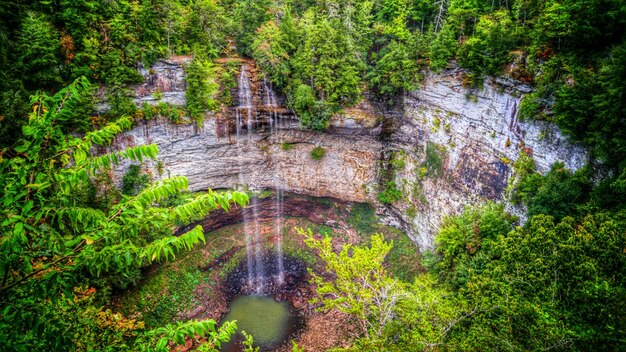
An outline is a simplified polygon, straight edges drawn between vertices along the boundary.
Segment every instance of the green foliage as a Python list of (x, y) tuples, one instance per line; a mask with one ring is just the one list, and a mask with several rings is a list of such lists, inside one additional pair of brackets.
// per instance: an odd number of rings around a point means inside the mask
[(489, 261), (499, 255), (493, 244), (500, 236), (506, 234), (512, 230), (515, 219), (505, 214), (503, 205), (489, 203), (479, 208), (466, 208), (461, 215), (445, 218), (436, 239), (437, 253), (441, 256), (441, 260), (436, 267), (432, 268), (442, 276), (446, 282), (454, 287), (460, 287), (465, 285), (471, 273), (480, 272)]
[(297, 343), (296, 342), (292, 340), (292, 352), (304, 352), (304, 348), (299, 347)]
[(172, 123), (178, 124), (183, 123), (188, 121), (185, 111), (178, 106), (169, 104), (165, 102), (160, 102), (155, 106), (151, 107), (152, 113), (147, 114), (150, 115), (154, 114), (169, 119)]
[(254, 343), (253, 336), (249, 334), (248, 335), (245, 331), (241, 331), (244, 337), (244, 341), (242, 343), (244, 346), (244, 351), (247, 352), (259, 352), (260, 348), (258, 347), (254, 347)]
[[(226, 49), (227, 45), (227, 36), (234, 28), (234, 23), (227, 13), (225, 8), (218, 2), (210, 0), (198, 0), (189, 2), (186, 7), (188, 14), (183, 32), (178, 34), (183, 36), (182, 37), (186, 51), (193, 50), (194, 54), (203, 58), (211, 58), (218, 57), (220, 53)], [(186, 2), (180, 2), (181, 4), (186, 5)]]
[(288, 151), (292, 149), (294, 145), (293, 143), (289, 143), (285, 142), (281, 144), (281, 149), (284, 151)]
[(458, 43), (455, 39), (455, 35), (453, 27), (451, 24), (445, 24), (440, 32), (435, 35), (431, 43), (429, 55), (430, 63), (430, 67), (436, 72), (447, 67), (450, 61), (454, 56), (458, 47)]
[[(291, 73), (290, 60), (290, 46), (285, 37), (287, 35), (285, 26), (290, 25), (291, 17), (288, 17), (282, 21), (278, 26), (275, 21), (270, 21), (262, 25), (259, 28), (252, 44), (253, 56), (257, 61), (257, 63), (269, 77), (270, 80), (281, 87), (285, 87), (289, 83), (287, 79)], [(285, 14), (285, 16), (290, 16), (290, 14)]]
[(328, 127), (330, 118), (332, 117), (332, 113), (331, 108), (325, 101), (317, 100), (311, 87), (303, 84), (298, 86), (295, 92), (291, 98), (293, 100), (290, 104), (299, 118), (301, 123), (304, 127), (320, 131), (324, 130)]
[(419, 69), (417, 57), (417, 49), (413, 44), (411, 48), (406, 44), (395, 41), (392, 41), (386, 48), (382, 50), (374, 68), (368, 73), (367, 77), (372, 87), (379, 95), (390, 98), (396, 97), (400, 93), (411, 91), (416, 89), (420, 79)]
[(338, 254), (333, 251), (331, 237), (316, 240), (310, 231), (299, 229), (299, 233), (305, 236), (307, 245), (316, 250), (325, 265), (325, 274), (330, 274), (333, 280), (324, 279), (327, 276), (319, 276), (311, 271), (312, 279), (316, 286), (317, 295), (313, 302), (320, 303), (323, 310), (336, 309), (352, 316), (362, 335), (355, 343), (356, 350), (372, 351), (377, 350), (393, 351), (414, 350), (417, 345), (425, 349), (432, 345), (439, 345), (446, 336), (451, 327), (461, 320), (464, 307), (462, 303), (450, 298), (446, 289), (438, 288), (433, 278), (426, 275), (419, 276), (411, 285), (390, 277), (382, 263), (394, 244), (385, 241), (382, 235), (376, 234), (371, 237), (370, 246), (355, 246), (345, 245)]
[(506, 348), (534, 350), (552, 346), (569, 350), (586, 350), (600, 348), (619, 351), (626, 342), (619, 336), (624, 329), (622, 300), (618, 298), (626, 288), (622, 268), (626, 263), (621, 252), (626, 239), (618, 229), (624, 220), (623, 213), (610, 214), (599, 213), (582, 217), (578, 220), (567, 217), (557, 224), (551, 216), (540, 215), (533, 217), (525, 228), (513, 228), (511, 218), (503, 212), (502, 206), (488, 205), (482, 208), (466, 209), (461, 215), (446, 219), (437, 238), (437, 251), (439, 256), (428, 261), (438, 275), (440, 281), (449, 285), (458, 299), (475, 308), (465, 323), (455, 327), (446, 342), (450, 346), (464, 350), (482, 349), (499, 350)]
[(141, 170), (140, 166), (136, 164), (132, 164), (127, 172), (124, 176), (122, 180), (122, 194), (132, 196), (139, 194), (138, 193), (142, 190), (149, 184), (150, 180), (149, 176), (145, 174), (141, 174)]
[(233, 61), (229, 61), (226, 66), (223, 70), (220, 78), (221, 90), (220, 102), (226, 106), (232, 106), (234, 102), (231, 91), (237, 87), (237, 72), (240, 67), (237, 62)]
[(155, 145), (138, 146), (122, 151), (96, 156), (90, 154), (94, 146), (108, 146), (117, 134), (131, 126), (131, 119), (124, 117), (80, 138), (64, 133), (62, 125), (74, 117), (72, 110), (89, 90), (86, 80), (79, 80), (52, 96), (41, 94), (33, 97), (33, 112), (23, 130), (24, 137), (0, 164), (0, 183), (4, 191), (2, 217), (0, 274), (2, 278), (0, 290), (4, 298), (0, 308), (4, 312), (0, 319), (0, 336), (11, 348), (44, 350), (73, 349), (73, 345), (80, 350), (100, 349), (98, 342), (80, 348), (80, 334), (59, 333), (67, 321), (78, 321), (71, 329), (91, 329), (99, 334), (111, 334), (116, 343), (103, 338), (101, 343), (117, 344), (123, 338), (126, 344), (133, 345), (132, 332), (118, 329), (116, 324), (93, 324), (105, 314), (111, 319), (124, 320), (103, 311), (95, 301), (86, 308), (74, 307), (70, 300), (59, 303), (68, 307), (57, 310), (49, 302), (71, 296), (75, 287), (98, 285), (105, 294), (113, 284), (124, 286), (136, 279), (138, 269), (157, 262), (172, 259), (178, 251), (189, 249), (205, 239), (200, 226), (178, 236), (171, 235), (174, 226), (191, 222), (218, 208), (228, 210), (231, 203), (246, 205), (247, 195), (239, 193), (210, 193), (192, 198), (187, 202), (173, 208), (159, 207), (159, 202), (186, 189), (188, 181), (183, 177), (168, 179), (145, 189), (135, 196), (126, 197), (109, 208), (94, 208), (77, 195), (90, 186), (91, 180), (106, 172), (123, 158), (139, 163), (148, 158), (155, 159), (158, 151)]
[[(213, 320), (201, 321), (192, 320), (185, 322), (179, 322), (149, 331), (145, 333), (146, 343), (138, 346), (143, 351), (165, 352), (170, 350), (168, 343), (173, 342), (177, 345), (184, 345), (186, 337), (197, 336), (208, 339), (200, 348), (199, 351), (220, 351), (222, 343), (228, 342), (230, 338), (236, 331), (237, 327), (235, 322), (227, 322), (218, 328)], [(156, 343), (150, 341), (156, 340)]]
[(357, 203), (352, 206), (348, 220), (348, 223), (354, 228), (361, 234), (370, 234), (374, 231), (376, 226), (379, 222), (374, 209), (370, 204), (366, 203)]
[(233, 3), (233, 14), (240, 29), (236, 34), (237, 43), (239, 44), (238, 50), (240, 53), (248, 56), (252, 54), (252, 47), (256, 31), (260, 26), (271, 18), (271, 15), (269, 10), (271, 3), (267, 0), (241, 0)]
[(580, 204), (586, 202), (586, 195), (590, 188), (590, 184), (583, 170), (575, 173), (564, 168), (563, 163), (555, 163), (544, 177), (537, 173), (529, 173), (522, 176), (515, 189), (515, 197), (526, 203), (528, 207), (528, 212), (529, 216), (543, 214), (550, 215), (559, 220), (568, 215), (575, 215)]
[(322, 147), (320, 146), (316, 146), (311, 150), (310, 155), (313, 160), (320, 160), (324, 158), (326, 154), (326, 150)]
[(608, 57), (602, 60), (597, 70), (590, 70), (582, 67), (572, 72), (569, 77), (570, 83), (562, 85), (556, 92), (557, 96), (555, 108), (556, 115), (554, 119), (559, 126), (579, 140), (585, 142), (597, 156), (610, 165), (617, 166), (624, 169), (626, 156), (626, 141), (623, 137), (626, 132), (622, 119), (626, 112), (626, 103), (623, 98), (626, 90), (626, 42), (612, 49)]
[(220, 108), (219, 102), (216, 99), (218, 95), (220, 86), (216, 79), (217, 73), (216, 67), (209, 60), (204, 60), (196, 56), (186, 68), (186, 80), (187, 86), (185, 95), (186, 99), (187, 108), (191, 116), (195, 120), (202, 120), (206, 111), (214, 111)]
[(428, 141), (426, 149), (426, 158), (423, 164), (427, 171), (427, 175), (433, 177), (437, 177), (441, 176), (445, 154), (445, 149), (437, 144)]
[[(339, 255), (333, 252), (331, 238), (327, 237), (319, 241), (314, 238), (312, 232), (299, 229), (298, 233), (306, 237), (306, 244), (316, 251), (325, 264), (326, 270), (336, 276), (335, 281), (328, 281), (312, 272), (312, 281), (316, 284), (318, 297), (314, 301), (322, 304), (323, 309), (327, 310), (335, 308), (356, 318), (359, 327), (365, 336), (370, 336), (370, 320), (375, 322), (373, 328), (377, 335), (381, 337), (383, 328), (391, 318), (390, 311), (398, 298), (395, 292), (390, 292), (397, 285), (396, 281), (388, 277), (382, 263), (393, 245), (385, 242), (381, 234), (372, 236), (371, 247), (352, 247), (346, 244)], [(376, 304), (381, 300), (389, 300), (390, 305)]]
[(59, 55), (60, 49), (60, 44), (58, 38), (58, 34), (49, 19), (44, 15), (34, 12), (28, 12), (24, 17), (18, 35), (18, 39), (16, 43), (16, 47), (18, 55), (16, 63), (18, 71), (24, 73), (24, 80), (27, 86), (31, 88), (41, 88), (43, 84), (53, 88), (57, 88), (62, 81), (59, 69), (60, 59)]
[(394, 181), (388, 181), (385, 185), (382, 191), (377, 194), (377, 198), (381, 203), (386, 204), (391, 204), (398, 201), (402, 199), (403, 195), (401, 190), (398, 187)]
[(504, 11), (499, 11), (486, 16), (482, 16), (476, 26), (475, 34), (468, 39), (459, 49), (460, 65), (471, 70), (475, 75), (495, 75), (501, 71), (505, 63), (509, 63), (509, 51), (515, 48), (517, 43), (515, 30), (513, 22), (508, 12)]

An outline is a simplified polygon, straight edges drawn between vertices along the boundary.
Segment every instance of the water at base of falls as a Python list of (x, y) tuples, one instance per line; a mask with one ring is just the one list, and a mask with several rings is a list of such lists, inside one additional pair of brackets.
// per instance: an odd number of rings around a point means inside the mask
[(272, 297), (253, 295), (255, 296), (240, 296), (234, 299), (230, 305), (230, 310), (223, 320), (228, 321), (237, 320), (238, 333), (234, 336), (230, 342), (222, 346), (222, 351), (234, 352), (243, 350), (241, 343), (243, 340), (242, 330), (253, 337), (255, 346), (259, 347), (264, 351), (273, 350), (286, 342), (291, 334), (299, 328), (302, 323), (291, 304), (287, 302), (276, 302)]
[(306, 262), (298, 258), (290, 256), (284, 257), (285, 271), (282, 285), (278, 285), (278, 259), (275, 251), (267, 251), (262, 254), (261, 260), (267, 271), (262, 294), (255, 294), (255, 287), (248, 287), (246, 273), (247, 263), (242, 262), (229, 273), (223, 283), (224, 292), (230, 301), (228, 313), (221, 318), (221, 322), (237, 320), (237, 333), (230, 342), (223, 347), (222, 351), (243, 351), (242, 344), (243, 339), (242, 330), (253, 336), (255, 346), (260, 347), (261, 351), (274, 351), (283, 346), (300, 331), (305, 327), (305, 315), (299, 309), (303, 308), (302, 302), (310, 298), (306, 293), (311, 291), (308, 287), (308, 275)]

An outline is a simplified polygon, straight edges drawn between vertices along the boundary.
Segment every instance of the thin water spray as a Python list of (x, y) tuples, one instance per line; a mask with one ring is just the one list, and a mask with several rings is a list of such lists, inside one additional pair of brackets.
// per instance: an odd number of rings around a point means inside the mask
[[(248, 111), (250, 110), (249, 105), (251, 101), (249, 89), (249, 81), (247, 84), (247, 92), (244, 83), (247, 78), (245, 65), (241, 67), (241, 71), (238, 88), (238, 105), (235, 110), (236, 118), (237, 153), (238, 151), (237, 159), (239, 168), (238, 177), (238, 182), (239, 186), (243, 186), (245, 184), (245, 180), (241, 171), (243, 168), (243, 145), (241, 137), (241, 132), (243, 124), (242, 110), (246, 109)], [(245, 209), (242, 213), (246, 248), (247, 270), (247, 284), (251, 287), (255, 283), (253, 248), (252, 232), (249, 219), (248, 213)]]
[[(275, 202), (274, 206), (276, 211), (276, 215), (274, 223), (274, 232), (276, 240), (277, 262), (277, 281), (279, 285), (283, 285), (284, 277), (283, 246), (282, 231), (283, 203), (283, 196), (281, 172), (280, 164), (276, 163), (274, 165), (274, 178)], [(280, 134), (279, 116), (276, 112), (276, 98), (271, 86), (265, 77), (263, 81), (265, 95), (264, 104), (267, 109), (270, 113), (270, 132), (273, 136), (276, 144), (279, 144)]]

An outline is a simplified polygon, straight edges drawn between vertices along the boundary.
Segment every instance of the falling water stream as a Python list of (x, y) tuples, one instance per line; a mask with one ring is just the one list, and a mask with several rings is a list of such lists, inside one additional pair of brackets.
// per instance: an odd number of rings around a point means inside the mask
[[(275, 255), (268, 256), (262, 245), (259, 220), (259, 211), (260, 203), (258, 197), (251, 197), (250, 208), (243, 211), (243, 226), (245, 234), (246, 254), (246, 274), (241, 276), (239, 287), (244, 294), (235, 298), (230, 305), (230, 310), (225, 320), (237, 320), (240, 327), (253, 335), (256, 345), (262, 346), (263, 350), (270, 350), (285, 342), (287, 337), (299, 328), (300, 324), (293, 307), (287, 302), (276, 302), (269, 294), (273, 289), (287, 287), (289, 281), (285, 279), (285, 264), (283, 255), (282, 221), (284, 209), (284, 197), (281, 164), (275, 161), (273, 169), (274, 205), (276, 214), (273, 225), (274, 238), (276, 242)], [(248, 65), (243, 64), (239, 75), (238, 86), (238, 105), (235, 109), (237, 146), (237, 160), (239, 168), (238, 181), (240, 187), (250, 186), (252, 180), (247, 178), (243, 172), (247, 149), (253, 141), (252, 134), (256, 126), (256, 118), (257, 112), (254, 104)], [(261, 98), (263, 110), (269, 114), (270, 137), (274, 139), (274, 144), (280, 144), (280, 117), (277, 112), (278, 104), (276, 96), (268, 81), (264, 78)], [(240, 341), (242, 337), (239, 333), (234, 340), (224, 346), (225, 351), (240, 351)], [(291, 271), (296, 270), (293, 263), (288, 261), (287, 265)]]
[[(263, 249), (260, 232), (258, 202), (257, 198), (252, 198), (250, 206), (252, 215), (248, 211), (243, 211), (243, 220), (246, 244), (247, 273), (248, 285), (256, 294), (262, 294), (267, 277), (263, 259)], [(253, 101), (253, 95), (251, 87), (251, 82), (247, 65), (242, 64), (238, 84), (238, 105), (236, 109), (238, 160), (241, 171), (243, 164), (243, 158), (245, 154), (242, 139), (251, 144), (255, 121), (256, 113)], [(275, 164), (274, 171), (275, 208), (277, 214), (274, 221), (274, 234), (276, 239), (277, 265), (276, 283), (282, 286), (284, 279), (283, 246), (282, 232), (283, 194), (280, 164)], [(269, 113), (270, 134), (278, 140), (279, 121), (279, 116), (276, 112), (277, 100), (269, 82), (264, 78), (263, 83), (263, 96), (262, 100), (265, 108)], [(240, 185), (250, 184), (239, 171), (238, 180)], [(244, 115), (245, 119), (246, 134), (241, 133), (244, 126)]]
[[(275, 232), (276, 242), (278, 273), (277, 281), (279, 285), (283, 285), (284, 275), (284, 269), (282, 241), (282, 231), (283, 203), (283, 196), (281, 172), (280, 165), (276, 163), (274, 164), (275, 198), (275, 205), (276, 213), (274, 230)], [(263, 81), (264, 86), (265, 98), (264, 105), (270, 112), (270, 132), (276, 138), (275, 143), (279, 144), (279, 133), (280, 123), (279, 116), (276, 111), (277, 105), (277, 101), (274, 92), (265, 77)]]
[[(238, 182), (240, 186), (244, 185), (245, 181), (242, 174), (243, 164), (242, 158), (243, 156), (242, 135), (243, 119), (242, 113), (245, 109), (247, 113), (247, 121), (250, 120), (252, 106), (249, 79), (248, 79), (245, 66), (242, 66), (239, 79), (238, 92), (238, 105), (235, 110), (236, 118), (236, 139), (238, 154), (237, 158), (239, 167)], [(251, 288), (255, 281), (253, 250), (253, 245), (248, 213), (243, 211), (243, 224), (245, 236), (247, 269), (247, 283)]]

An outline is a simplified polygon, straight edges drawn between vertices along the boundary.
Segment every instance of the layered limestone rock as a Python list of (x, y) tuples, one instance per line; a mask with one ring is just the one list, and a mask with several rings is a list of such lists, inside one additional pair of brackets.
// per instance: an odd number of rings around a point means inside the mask
[[(506, 201), (506, 189), (513, 174), (512, 166), (522, 153), (532, 156), (539, 172), (546, 173), (554, 162), (563, 162), (567, 169), (577, 170), (586, 164), (588, 156), (583, 147), (571, 143), (559, 131), (555, 125), (540, 121), (526, 122), (518, 120), (518, 110), (521, 97), (529, 90), (525, 86), (506, 85), (493, 81), (486, 81), (482, 90), (468, 89), (461, 86), (460, 71), (448, 71), (437, 75), (431, 74), (427, 75), (421, 89), (405, 96), (403, 106), (403, 117), (396, 121), (397, 127), (389, 139), (388, 151), (389, 165), (396, 183), (403, 191), (404, 199), (388, 208), (395, 218), (400, 220), (398, 224), (410, 233), (420, 248), (433, 247), (434, 237), (444, 216), (460, 212), (465, 206), (487, 200)], [(509, 205), (509, 211), (523, 216), (522, 210)]]
[[(382, 144), (375, 139), (356, 136), (317, 133), (295, 129), (280, 129), (272, 133), (262, 128), (253, 133), (242, 135), (238, 141), (234, 133), (220, 137), (217, 119), (207, 118), (202, 127), (191, 125), (174, 125), (165, 121), (151, 121), (143, 123), (116, 140), (114, 147), (118, 148), (155, 143), (159, 148), (159, 162), (146, 163), (145, 167), (157, 178), (180, 175), (188, 177), (190, 191), (240, 187), (254, 189), (270, 189), (279, 185), (286, 191), (322, 197), (332, 197), (348, 201), (363, 202), (373, 201), (377, 166), (382, 150)], [(312, 160), (311, 149), (319, 145), (327, 152), (321, 160)], [(124, 165), (114, 171), (119, 181), (126, 169)]]
[[(563, 162), (567, 168), (574, 170), (583, 166), (589, 157), (583, 148), (568, 141), (554, 125), (544, 122), (523, 122), (517, 118), (520, 100), (529, 88), (504, 81), (486, 81), (483, 89), (473, 90), (462, 87), (459, 70), (435, 75), (428, 73), (420, 90), (407, 94), (401, 104), (392, 110), (379, 109), (367, 100), (333, 118), (325, 134), (301, 130), (295, 117), (284, 108), (281, 98), (275, 95), (269, 84), (259, 76), (253, 61), (239, 60), (241, 64), (239, 92), (233, 91), (235, 106), (223, 108), (219, 113), (207, 115), (203, 125), (175, 125), (164, 120), (145, 121), (116, 140), (114, 149), (143, 144), (155, 143), (160, 147), (159, 162), (148, 162), (143, 167), (157, 179), (177, 175), (187, 176), (191, 191), (226, 188), (273, 189), (277, 187), (289, 192), (319, 197), (331, 197), (346, 201), (377, 203), (376, 194), (392, 179), (404, 195), (401, 200), (387, 206), (379, 205), (380, 213), (388, 223), (403, 228), (422, 249), (431, 248), (443, 217), (460, 212), (465, 206), (489, 200), (506, 201), (507, 187), (513, 174), (512, 166), (522, 152), (532, 156), (539, 171), (545, 173), (554, 162)], [(176, 105), (184, 105), (184, 59), (160, 62), (150, 70), (142, 71), (147, 81), (135, 89), (136, 104), (153, 103), (161, 99)], [(323, 147), (327, 154), (320, 160), (312, 160), (311, 151), (316, 146)], [(128, 164), (113, 171), (119, 183)], [(510, 211), (523, 216), (523, 210), (509, 205)]]

